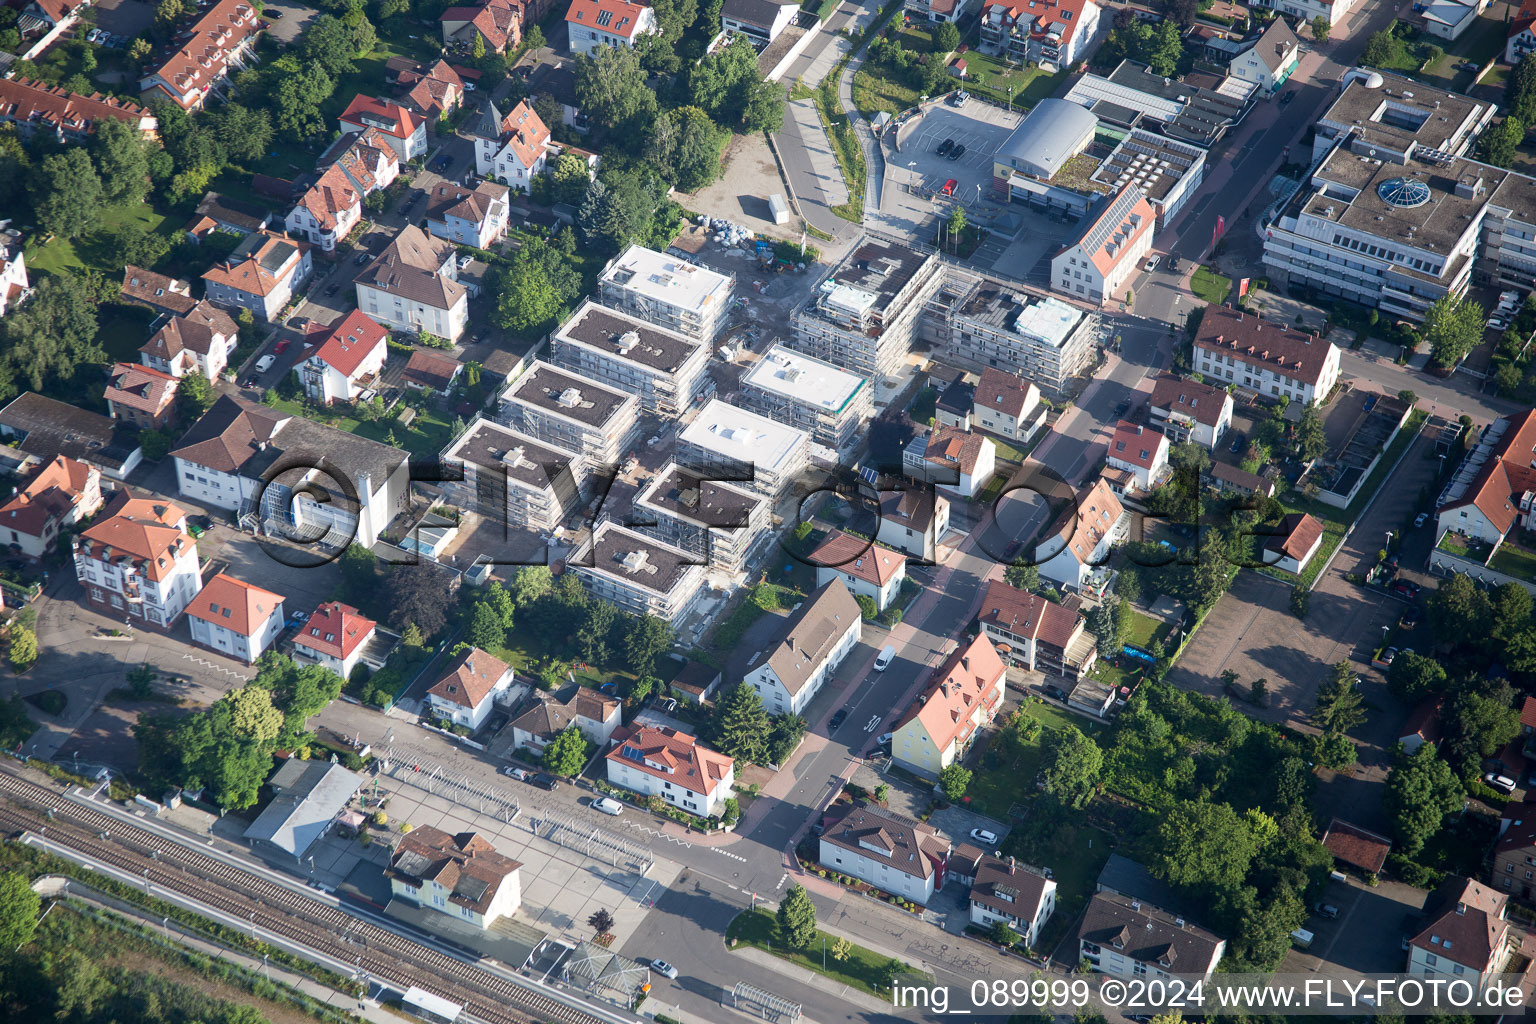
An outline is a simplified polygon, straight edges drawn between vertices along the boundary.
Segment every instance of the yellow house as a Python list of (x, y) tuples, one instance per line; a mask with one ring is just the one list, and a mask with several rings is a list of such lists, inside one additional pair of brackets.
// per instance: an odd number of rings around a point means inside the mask
[(401, 838), (387, 871), (393, 894), (482, 928), (489, 927), (497, 918), (514, 913), (520, 905), (520, 862), (499, 854), (489, 842), (471, 831), (454, 835), (426, 825)]
[(979, 729), (993, 720), (1003, 701), (1006, 667), (989, 639), (983, 634), (955, 652), (936, 670), (932, 680), (893, 730), (892, 759), (904, 768), (930, 778), (936, 778), (941, 770), (958, 760), (969, 747)]

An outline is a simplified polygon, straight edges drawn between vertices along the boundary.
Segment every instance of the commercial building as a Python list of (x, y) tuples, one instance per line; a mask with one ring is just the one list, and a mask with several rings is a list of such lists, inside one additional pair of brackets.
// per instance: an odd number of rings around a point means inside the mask
[(335, 402), (354, 402), (371, 398), (380, 388), (380, 375), (387, 357), (389, 335), (383, 327), (359, 310), (354, 310), (332, 328), (320, 328), (311, 340), (316, 344), (315, 351), (295, 367), (306, 396), (322, 406)]
[(964, 757), (980, 729), (991, 722), (1001, 708), (1007, 669), (993, 645), (984, 634), (955, 650), (934, 670), (931, 678), (911, 707), (902, 716), (893, 729), (892, 762), (927, 779), (936, 779), (942, 769)]
[(1156, 228), (1161, 231), (1203, 184), (1207, 150), (1197, 144), (1175, 140), (1140, 127), (1132, 128), (1093, 172), (1089, 179), (1090, 185), (1102, 185), (1105, 191), (1112, 192), (1128, 185), (1136, 185), (1156, 213)]
[(291, 757), (267, 783), (276, 796), (242, 835), (254, 848), (292, 859), (295, 864), (303, 860), (310, 848), (331, 829), (364, 783), (364, 776), (327, 761), (305, 761)]
[(909, 354), (921, 314), (943, 281), (938, 258), (890, 243), (866, 242), (846, 257), (821, 282), (812, 298), (792, 316), (793, 348), (868, 378), (896, 375)]
[(358, 308), (383, 325), (414, 333), (429, 333), (455, 342), (467, 325), (468, 287), (459, 281), (459, 263), (454, 244), (432, 237), (413, 224), (408, 224), (355, 280)]
[(667, 417), (677, 417), (689, 408), (706, 378), (709, 350), (705, 344), (587, 300), (551, 337), (551, 361), (558, 366), (621, 391), (638, 395), (643, 410)]
[(429, 711), (456, 725), (477, 731), (490, 714), (497, 696), (507, 691), (513, 682), (512, 667), (477, 647), (471, 647), (451, 661), (444, 674), (428, 689), (425, 702)]
[(498, 420), (540, 441), (584, 456), (591, 464), (618, 465), (634, 440), (638, 424), (639, 400), (635, 394), (627, 394), (582, 376), (578, 376), (537, 359), (521, 377), (509, 384), (500, 397)]
[(165, 501), (135, 496), (128, 488), (121, 489), (96, 522), (73, 539), (73, 559), (76, 575), (91, 606), (104, 614), (153, 629), (168, 630), (198, 594), (202, 583), (197, 545), (186, 531), (186, 512)]
[(906, 578), (906, 556), (900, 552), (838, 530), (831, 530), (806, 560), (815, 567), (818, 587), (839, 579), (857, 597), (861, 596), (871, 598), (878, 612), (884, 612), (896, 599)]
[(549, 534), (579, 507), (587, 463), (585, 457), (550, 445), (481, 417), (442, 453), (444, 464), (460, 466), (464, 479), (442, 483), (445, 500), (510, 528)]
[(1478, 21), (1479, 16), (1489, 7), (1491, 0), (1429, 0), (1418, 12), (1418, 21), (1427, 35), (1452, 42), (1459, 38)]
[(605, 760), (608, 782), (647, 796), (660, 796), (664, 801), (699, 817), (717, 816), (722, 812), (724, 801), (733, 796), (734, 760), (699, 743), (693, 736), (673, 729), (644, 726), (622, 726), (614, 731)]
[(1065, 247), (1051, 259), (1051, 289), (1100, 305), (1124, 296), (1131, 278), (1141, 271), (1143, 262), (1151, 251), (1155, 230), (1155, 212), (1135, 183), (1127, 183), (1099, 211), (1077, 242)]
[(157, 120), (147, 108), (136, 103), (96, 93), (86, 96), (24, 77), (0, 79), (0, 124), (14, 124), (19, 135), (28, 138), (41, 131), (61, 143), (84, 141), (94, 133), (96, 125), (103, 119), (122, 121), (136, 128), (149, 139), (157, 136)]
[(1093, 896), (1078, 928), (1080, 959), (1087, 962), (1093, 970), (1125, 978), (1165, 979), (1174, 975), (1210, 977), (1226, 949), (1227, 941), (1187, 920), (1144, 901), (1123, 895), (1101, 891)]
[(392, 149), (400, 163), (404, 164), (427, 152), (426, 122), (398, 102), (358, 94), (353, 98), (339, 118), (342, 133), (351, 131), (362, 132), (370, 128), (377, 129), (383, 141)]
[(221, 0), (205, 9), (185, 34), (179, 34), (174, 51), (157, 67), (142, 78), (139, 86), (143, 99), (167, 98), (186, 111), (200, 110), (216, 95), (232, 71), (243, 71), (255, 63), (256, 43), (267, 24), (260, 20), (254, 8), (243, 0)]
[(284, 627), (283, 596), (221, 573), (210, 579), (186, 610), (193, 643), (250, 665), (274, 643)]
[(654, 12), (650, 7), (627, 0), (573, 0), (566, 16), (570, 53), (593, 56), (606, 47), (636, 47), (641, 36), (661, 32)]
[(863, 619), (857, 601), (840, 579), (834, 578), (825, 583), (784, 620), (776, 642), (768, 647), (768, 654), (747, 673), (744, 681), (756, 690), (769, 713), (801, 715), (860, 639)]
[(1321, 16), (1331, 27), (1339, 25), (1355, 7), (1358, 0), (1286, 0), (1254, 0), (1253, 6), (1267, 8), (1286, 15), (1301, 23), (1309, 23), (1315, 18)]
[(1026, 948), (1034, 948), (1039, 938), (1041, 929), (1055, 910), (1057, 882), (1030, 868), (1018, 866), (1013, 856), (1005, 860), (985, 855), (978, 860), (969, 898), (971, 923), (979, 927), (989, 929), (1000, 921), (1012, 928)]
[(1230, 62), (1230, 71), (1235, 77), (1258, 85), (1258, 96), (1267, 98), (1276, 94), (1289, 79), (1299, 64), (1300, 57), (1299, 40), (1285, 18), (1274, 18), (1256, 40)]
[(1095, 317), (1054, 297), (1035, 295), (991, 278), (955, 275), (956, 297), (944, 318), (943, 336), (947, 344), (947, 358), (981, 369), (994, 368), (1021, 375), (1052, 395), (1060, 395), (1072, 378), (1086, 371), (1091, 364), (1095, 346)]
[(1302, 406), (1325, 402), (1338, 382), (1342, 354), (1336, 345), (1312, 334), (1226, 306), (1208, 306), (1193, 341), (1193, 368), (1209, 381), (1233, 383), (1272, 398), (1283, 396)]
[(603, 305), (703, 344), (710, 346), (724, 326), (733, 298), (735, 278), (638, 245), (632, 245), (608, 264), (598, 281), (599, 300)]
[(248, 309), (257, 319), (273, 321), (312, 274), (313, 267), (309, 243), (263, 229), (248, 235), (231, 254), (202, 275), (207, 300), (222, 306)]
[(1099, 479), (1080, 492), (1074, 505), (1063, 510), (1035, 549), (1034, 558), (1042, 577), (1069, 589), (1097, 589), (1100, 581), (1107, 582), (1107, 574), (1097, 571), (1107, 563), (1110, 548), (1125, 539), (1128, 533), (1130, 517), (1105, 480)]
[(1149, 423), (1166, 434), (1173, 443), (1193, 443), (1213, 451), (1230, 428), (1234, 404), (1231, 396), (1225, 388), (1164, 373), (1156, 378), (1149, 404)]
[[(1097, 163), (1083, 152), (1093, 143), (1099, 122), (1095, 115), (1081, 105), (1056, 98), (1042, 99), (1000, 146), (993, 157), (993, 193), (999, 199), (1031, 205), (1037, 209), (1063, 211), (1072, 216), (1082, 216), (1109, 187), (1092, 181), (1090, 175)], [(996, 11), (1002, 4), (989, 4), (989, 13)]]
[(680, 549), (718, 569), (734, 574), (745, 571), (766, 542), (770, 541), (770, 502), (762, 495), (729, 484), (704, 478), (669, 462), (633, 501), (631, 521), (649, 520), (649, 525), (631, 525), (637, 531)]
[(1210, 148), (1249, 111), (1258, 86), (1231, 76), (1222, 77), (1202, 72), (1188, 72), (1178, 81), (1153, 73), (1147, 65), (1125, 59), (1107, 76), (1089, 73), (1078, 79), (1064, 98), (1089, 109), (1108, 129), (1150, 129), (1177, 142)]
[(609, 521), (599, 525), (588, 540), (567, 564), (594, 598), (607, 601), (634, 615), (650, 614), (676, 628), (685, 618), (704, 591), (702, 564), (683, 550), (657, 542)]
[(697, 417), (679, 434), (674, 458), (680, 466), (732, 483), (776, 501), (794, 486), (808, 466), (810, 437), (804, 432), (713, 398), (700, 411)]
[(386, 871), (392, 894), (486, 929), (501, 918), (515, 913), (520, 905), (520, 863), (497, 852), (490, 842), (471, 831), (452, 835), (431, 826), (422, 826), (401, 837), (395, 848)]
[(860, 438), (866, 421), (873, 416), (873, 385), (865, 378), (780, 345), (773, 345), (740, 379), (741, 394), (747, 407), (769, 418), (807, 432), (815, 442), (836, 450), (844, 450)]
[(833, 809), (819, 842), (818, 862), (825, 867), (862, 880), (886, 892), (926, 905), (943, 885), (951, 844), (931, 825), (873, 805), (853, 803)]
[(1010, 664), (1076, 681), (1088, 677), (1097, 659), (1097, 639), (1086, 630), (1085, 620), (1079, 611), (1035, 594), (1015, 588), (1001, 581), (988, 581), (979, 612), (979, 622), (983, 634), (992, 640), (1000, 656)]
[(880, 520), (875, 540), (919, 560), (924, 564), (935, 564), (938, 560), (938, 542), (949, 529), (950, 503), (931, 487), (908, 487), (881, 493)]
[(101, 474), (96, 467), (59, 455), (45, 462), (0, 508), (0, 541), (11, 553), (39, 562), (54, 552), (63, 531), (92, 517), (102, 507)]
[(1067, 68), (1086, 57), (1095, 39), (1100, 17), (1100, 7), (1091, 0), (987, 0), (982, 9), (980, 28), (980, 52), (1000, 56), (1014, 64), (1036, 63), (1051, 73)]

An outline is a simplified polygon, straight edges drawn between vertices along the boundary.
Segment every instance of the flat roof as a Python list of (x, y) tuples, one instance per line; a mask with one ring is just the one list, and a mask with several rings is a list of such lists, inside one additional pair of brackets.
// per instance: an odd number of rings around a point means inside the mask
[(699, 562), (695, 557), (677, 548), (663, 544), (609, 521), (599, 526), (590, 541), (568, 564), (571, 568), (600, 573), (622, 580), (628, 585), (651, 591), (664, 596), (669, 594)]
[(556, 333), (556, 337), (593, 348), (610, 357), (629, 361), (653, 370), (669, 373), (676, 372), (700, 347), (698, 343), (587, 299)]
[(835, 413), (843, 411), (868, 382), (865, 378), (825, 362), (776, 344), (741, 378), (742, 386), (748, 385)]
[(772, 470), (784, 466), (796, 449), (808, 444), (809, 436), (804, 431), (778, 423), (752, 412), (730, 405), (720, 399), (712, 399), (704, 406), (691, 424), (680, 433), (678, 441), (692, 444), (723, 459)]
[(829, 296), (855, 295), (864, 308), (887, 307), (905, 287), (930, 257), (913, 249), (885, 242), (866, 242), (842, 261), (822, 284), (822, 292)]
[(613, 284), (673, 306), (699, 311), (712, 304), (724, 301), (731, 291), (732, 282), (729, 277), (671, 255), (632, 244), (627, 250), (607, 266), (600, 279), (603, 284)]
[(1203, 163), (1205, 152), (1197, 146), (1162, 137), (1140, 129), (1134, 129), (1099, 166), (1091, 179), (1114, 189), (1133, 183), (1153, 202), (1164, 200), (1196, 163)]
[(977, 289), (967, 298), (957, 315), (1029, 338), (1052, 348), (1062, 348), (1085, 316), (1080, 309), (1053, 297), (1035, 296), (990, 279), (983, 279)]
[(1492, 105), (1469, 97), (1386, 72), (1372, 71), (1370, 77), (1351, 81), (1318, 120), (1319, 126), (1338, 132), (1355, 131), (1367, 140), (1403, 152), (1413, 146), (1452, 151), (1463, 148), (1471, 130), (1492, 113)]
[(542, 490), (553, 485), (560, 466), (574, 468), (581, 456), (540, 441), (488, 419), (480, 418), (475, 420), (461, 438), (444, 452), (444, 459), (455, 459), (497, 472), (505, 470), (507, 477), (532, 488)]
[(766, 498), (718, 481), (701, 480), (699, 476), (670, 463), (635, 500), (633, 504), (655, 507), (703, 526), (728, 529), (746, 525), (754, 508), (765, 503)]
[(527, 405), (596, 427), (603, 427), (628, 404), (638, 401), (634, 395), (623, 393), (537, 359), (525, 374), (516, 380), (503, 394), (503, 400), (515, 400)]

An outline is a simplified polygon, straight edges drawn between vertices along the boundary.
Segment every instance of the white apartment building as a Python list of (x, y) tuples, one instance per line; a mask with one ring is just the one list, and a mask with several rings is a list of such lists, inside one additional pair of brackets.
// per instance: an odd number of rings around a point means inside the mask
[(984, 53), (1000, 55), (1015, 63), (1035, 62), (1052, 72), (1069, 67), (1087, 56), (1096, 36), (1100, 17), (1100, 7), (1091, 0), (988, 0), (982, 10), (980, 29), (980, 50)]
[(1156, 378), (1149, 404), (1149, 419), (1151, 426), (1164, 432), (1173, 443), (1193, 443), (1213, 451), (1231, 426), (1234, 403), (1230, 393), (1224, 388), (1170, 374), (1161, 374)]
[(207, 300), (223, 306), (249, 309), (255, 317), (268, 321), (274, 320), (313, 273), (313, 266), (309, 243), (263, 230), (247, 235), (231, 254), (202, 275)]
[(1360, 0), (1280, 0), (1255, 0), (1254, 6), (1268, 8), (1291, 17), (1301, 23), (1310, 23), (1314, 18), (1321, 16), (1333, 27), (1339, 25), (1356, 6)]
[(674, 457), (678, 464), (767, 497), (772, 502), (783, 496), (799, 479), (809, 464), (810, 437), (804, 431), (778, 423), (752, 412), (712, 398), (700, 411), (692, 423), (679, 433)]
[(344, 239), (361, 220), (363, 193), (356, 188), (340, 166), (334, 164), (323, 172), (318, 181), (307, 190), (285, 219), (286, 230), (295, 237), (302, 237), (325, 252), (333, 252), (337, 244)]
[(393, 150), (399, 162), (403, 164), (427, 152), (426, 122), (398, 102), (360, 95), (355, 96), (339, 119), (342, 132), (364, 132), (371, 128), (376, 129), (379, 138)]
[(238, 345), (238, 325), (228, 313), (206, 301), (201, 301), (185, 314), (170, 318), (139, 350), (142, 364), (179, 378), (194, 370), (213, 382), (225, 371), (229, 357)]
[[(307, 619), (292, 640), (294, 657), (317, 664), (347, 679), (358, 664), (365, 663), (365, 653), (377, 630), (377, 624), (349, 605), (333, 601), (321, 604)], [(383, 667), (381, 661), (371, 667)]]
[(606, 696), (591, 688), (577, 685), (563, 701), (557, 697), (540, 698), (535, 705), (512, 722), (514, 748), (529, 748), (540, 753), (564, 731), (573, 726), (600, 749), (606, 749), (613, 734), (622, 723), (622, 704), (618, 699)]
[(589, 539), (567, 564), (594, 598), (607, 601), (634, 615), (650, 614), (676, 628), (692, 610), (699, 597), (704, 593), (702, 564), (685, 551), (658, 542), (610, 522), (599, 524)]
[(821, 282), (812, 298), (792, 316), (792, 348), (868, 378), (895, 375), (909, 354), (923, 310), (944, 281), (938, 258), (885, 242), (866, 242), (835, 267)]
[(385, 874), (390, 880), (391, 894), (483, 929), (491, 927), (497, 920), (514, 914), (520, 906), (520, 863), (496, 852), (491, 843), (473, 832), (451, 835), (432, 826), (420, 826), (399, 839)]
[(647, 796), (660, 796), (664, 801), (700, 817), (716, 816), (722, 812), (724, 801), (733, 796), (734, 762), (732, 758), (702, 745), (694, 737), (671, 728), (622, 726), (614, 731), (605, 760), (608, 782)]
[(427, 690), (426, 703), (431, 712), (458, 725), (477, 731), (489, 716), (497, 696), (507, 691), (513, 683), (513, 668), (499, 659), (476, 647), (471, 647), (451, 661), (445, 673)]
[(1214, 383), (1233, 383), (1269, 397), (1284, 396), (1302, 405), (1325, 402), (1339, 380), (1341, 353), (1337, 346), (1314, 335), (1228, 307), (1207, 307), (1193, 344), (1193, 369)]
[(676, 417), (688, 410), (706, 379), (709, 351), (707, 345), (615, 310), (605, 308), (589, 299), (551, 336), (551, 361), (557, 366), (613, 388), (638, 395), (642, 410), (667, 417)]
[(628, 0), (573, 0), (566, 14), (570, 50), (571, 54), (593, 56), (605, 47), (619, 47), (634, 48), (642, 35), (659, 33), (661, 30), (653, 10), (648, 6)]
[(178, 507), (157, 499), (138, 497), (124, 487), (106, 509), (101, 518), (73, 539), (73, 559), (77, 579), (85, 589), (87, 600), (94, 609), (125, 622), (159, 630), (169, 629), (195, 598), (202, 585), (197, 545), (186, 531), (186, 513)]
[(908, 486), (897, 491), (881, 491), (880, 521), (875, 539), (880, 543), (922, 560), (922, 564), (935, 564), (938, 560), (938, 541), (949, 531), (950, 503), (932, 487)]
[(773, 345), (741, 378), (741, 394), (747, 407), (769, 418), (809, 433), (813, 441), (836, 450), (843, 450), (861, 438), (865, 424), (873, 415), (873, 386), (866, 378), (780, 345)]
[(726, 573), (737, 574), (746, 570), (766, 543), (772, 540), (770, 502), (760, 494), (694, 474), (669, 462), (633, 501), (629, 524), (632, 529), (679, 549)]
[(893, 726), (892, 757), (896, 764), (927, 779), (937, 779), (944, 768), (961, 761), (983, 728), (992, 722), (1003, 706), (1007, 668), (989, 637), (980, 634), (964, 646), (957, 647), (932, 673), (920, 694)]
[(508, 187), (489, 181), (481, 181), (471, 188), (443, 179), (431, 193), (427, 211), (428, 231), (435, 236), (456, 244), (486, 249), (505, 236), (509, 222)]
[(1144, 901), (1120, 894), (1100, 891), (1093, 896), (1078, 928), (1080, 954), (1093, 970), (1125, 978), (1164, 979), (1174, 975), (1209, 978), (1226, 950), (1227, 942), (1206, 929)]
[(1169, 473), (1169, 440), (1163, 433), (1139, 424), (1121, 420), (1118, 424), (1108, 446), (1107, 463), (1110, 468), (1120, 470), (1130, 475), (1136, 488), (1147, 492), (1163, 481)]
[(102, 507), (101, 473), (98, 468), (59, 454), (40, 467), (0, 508), (0, 543), (13, 553), (39, 562), (56, 551), (61, 532), (92, 517)]
[(499, 421), (540, 441), (584, 456), (591, 465), (619, 465), (638, 431), (639, 398), (634, 394), (623, 392), (537, 359), (520, 377), (508, 384), (500, 397)]
[(8, 229), (0, 235), (0, 317), (4, 316), (8, 310), (16, 308), (30, 293), (30, 288), (24, 254), (18, 234), (13, 237)]
[(1095, 317), (1054, 297), (1031, 294), (995, 280), (958, 273), (953, 275), (961, 297), (948, 308), (940, 338), (947, 346), (947, 358), (980, 370), (991, 368), (1022, 376), (1049, 393), (1060, 394), (1072, 378), (1086, 371), (1091, 364), (1095, 349)]
[(441, 454), (445, 465), (460, 467), (464, 479), (442, 483), (445, 499), (463, 509), (477, 513), (504, 527), (549, 534), (580, 507), (582, 486), (587, 474), (585, 456), (560, 449), (486, 419), (479, 418)]
[(1493, 975), (1510, 970), (1516, 954), (1523, 952), (1522, 930), (1509, 924), (1508, 896), (1469, 878), (1450, 876), (1441, 884), (1426, 902), (1425, 917), (1418, 933), (1409, 938), (1406, 973), (1413, 976), (1464, 980), (1480, 991), (1487, 987)]
[(1123, 297), (1131, 278), (1141, 271), (1142, 263), (1151, 252), (1155, 227), (1155, 213), (1137, 185), (1128, 183), (1109, 201), (1076, 243), (1066, 247), (1052, 259), (1051, 289), (1100, 305)]
[(1284, 85), (1299, 65), (1301, 43), (1284, 18), (1275, 18), (1252, 45), (1233, 58), (1229, 66), (1233, 77), (1257, 85), (1261, 96), (1274, 96)]
[(992, 434), (1020, 442), (1028, 442), (1044, 424), (1046, 410), (1041, 401), (1040, 390), (1034, 383), (998, 369), (987, 367), (982, 372), (974, 393), (971, 422), (974, 427)]
[(982, 633), (989, 638), (1009, 664), (1078, 681), (1090, 674), (1097, 659), (1097, 639), (1086, 630), (1084, 617), (1077, 611), (1038, 595), (1010, 586), (1002, 580), (991, 580), (987, 584), (978, 618)]
[(598, 300), (605, 306), (706, 345), (711, 345), (725, 324), (733, 299), (735, 278), (639, 245), (632, 245), (608, 264), (598, 282)]
[(933, 826), (872, 805), (853, 803), (840, 812), (834, 810), (835, 819), (827, 823), (819, 842), (818, 862), (823, 866), (860, 879), (884, 891), (924, 905), (930, 901), (942, 883), (951, 845)]
[(458, 259), (454, 245), (446, 240), (434, 238), (412, 224), (406, 226), (385, 249), (355, 280), (358, 308), (380, 323), (393, 328), (413, 333), (428, 333), (456, 342), (467, 325), (469, 289), (458, 278)]
[(1036, 547), (1034, 557), (1041, 577), (1068, 589), (1082, 589), (1099, 568), (1106, 565), (1111, 547), (1126, 539), (1129, 529), (1130, 517), (1106, 481), (1101, 478), (1080, 492), (1075, 507), (1066, 507)]
[(1525, 0), (1510, 20), (1508, 25), (1505, 55), (1505, 62), (1511, 65), (1517, 64), (1526, 54), (1536, 50), (1536, 2)]
[(283, 596), (221, 573), (209, 580), (186, 610), (192, 639), (195, 644), (249, 665), (254, 663), (276, 640), (284, 628)]
[(838, 530), (831, 530), (806, 561), (816, 567), (817, 586), (824, 586), (838, 579), (856, 596), (868, 597), (874, 602), (878, 611), (883, 612), (895, 601), (906, 578), (906, 556), (901, 552)]
[(316, 349), (294, 368), (309, 399), (326, 405), (336, 402), (352, 402), (371, 398), (381, 387), (380, 375), (387, 357), (388, 332), (360, 310), (354, 310), (327, 332), (315, 331)]
[(534, 179), (545, 173), (550, 154), (551, 132), (529, 102), (525, 99), (503, 117), (490, 101), (473, 128), (477, 173), (498, 179), (508, 188), (524, 193), (529, 192)]
[(756, 690), (769, 714), (801, 714), (860, 640), (863, 620), (858, 603), (840, 579), (835, 578), (824, 584), (785, 619), (777, 642), (750, 667), (744, 681)]
[(255, 63), (256, 43), (268, 23), (261, 21), (255, 9), (243, 0), (221, 0), (204, 10), (185, 34), (178, 32), (176, 47), (158, 67), (140, 80), (139, 87), (144, 99), (167, 98), (188, 112), (203, 109), (208, 100), (215, 97), (231, 73), (243, 70)]

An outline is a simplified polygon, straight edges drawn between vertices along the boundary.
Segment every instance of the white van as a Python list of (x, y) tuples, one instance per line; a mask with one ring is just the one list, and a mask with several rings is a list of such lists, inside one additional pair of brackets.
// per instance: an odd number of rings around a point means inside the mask
[(1314, 937), (1313, 933), (1303, 928), (1299, 928), (1290, 933), (1293, 944), (1300, 949), (1305, 949), (1309, 948), (1313, 941)]
[(274, 354), (268, 354), (261, 357), (255, 365), (256, 371), (264, 373), (270, 369), (277, 359)]
[(891, 645), (887, 645), (882, 648), (875, 661), (874, 665), (875, 671), (884, 671), (889, 665), (894, 658), (896, 651), (895, 647)]

